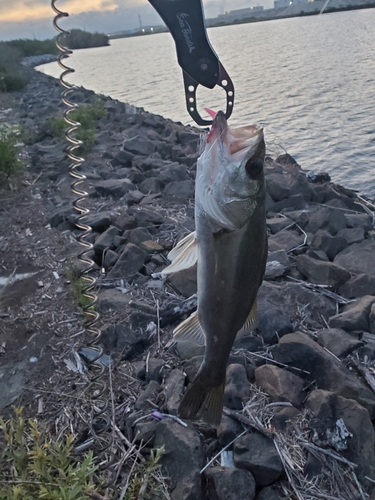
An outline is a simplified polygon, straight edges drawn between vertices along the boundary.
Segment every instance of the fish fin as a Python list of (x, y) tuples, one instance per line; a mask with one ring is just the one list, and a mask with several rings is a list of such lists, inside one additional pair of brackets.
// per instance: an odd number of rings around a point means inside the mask
[(174, 337), (183, 340), (188, 340), (196, 343), (200, 345), (205, 345), (205, 338), (204, 333), (200, 324), (198, 315), (198, 311), (194, 311), (187, 319), (182, 322), (174, 329), (173, 333)]
[(197, 244), (195, 231), (190, 233), (185, 237), (170, 251), (167, 258), (173, 262), (170, 265), (163, 269), (160, 274), (163, 276), (192, 267), (197, 261), (198, 257), (198, 248)]
[(178, 412), (181, 418), (186, 419), (193, 419), (199, 411), (201, 411), (203, 420), (208, 423), (215, 426), (219, 425), (222, 417), (224, 394), (224, 388), (225, 382), (217, 386), (212, 387), (208, 386), (202, 375), (198, 375), (196, 379), (195, 379), (185, 395), (179, 406)]
[(253, 331), (254, 331), (257, 326), (258, 322), (257, 300), (255, 300), (250, 311), (248, 316), (244, 324), (237, 334), (238, 336), (242, 336)]

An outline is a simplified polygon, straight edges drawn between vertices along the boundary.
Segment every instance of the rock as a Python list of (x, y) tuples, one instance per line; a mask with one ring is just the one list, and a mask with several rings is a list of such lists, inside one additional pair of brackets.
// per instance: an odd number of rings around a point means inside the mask
[(111, 224), (112, 216), (109, 212), (103, 212), (95, 213), (89, 212), (91, 213), (84, 217), (80, 220), (86, 224), (90, 225), (93, 231), (96, 231), (100, 233), (106, 230)]
[(251, 352), (255, 352), (262, 349), (263, 345), (263, 342), (261, 337), (251, 334), (241, 335), (240, 337), (238, 334), (233, 344), (233, 348), (238, 349), (245, 349)]
[(146, 387), (139, 395), (137, 400), (135, 404), (135, 409), (138, 410), (150, 410), (150, 409), (154, 410), (155, 408), (150, 401), (156, 403), (157, 398), (159, 393), (161, 389), (159, 384), (154, 380), (149, 383)]
[(306, 255), (301, 255), (297, 257), (296, 264), (297, 269), (312, 283), (331, 286), (333, 290), (337, 290), (342, 285), (351, 278), (350, 273), (343, 268), (330, 262), (320, 261), (312, 258)]
[(146, 252), (135, 245), (129, 242), (124, 248), (117, 261), (115, 265), (110, 272), (108, 276), (111, 278), (115, 278), (117, 277), (125, 279), (129, 276), (142, 269), (147, 256)]
[(369, 239), (358, 243), (352, 244), (337, 255), (334, 260), (335, 264), (344, 268), (354, 274), (366, 274), (370, 277), (375, 278), (375, 268), (374, 264), (375, 246), (375, 240)]
[(103, 261), (103, 267), (107, 270), (115, 264), (118, 258), (118, 254), (112, 250), (107, 250), (105, 253)]
[(245, 470), (232, 467), (223, 467), (218, 466), (207, 469), (205, 472), (205, 476), (207, 480), (207, 493), (210, 499), (211, 500), (253, 500), (255, 497), (255, 490), (256, 488), (255, 481), (251, 473)]
[(305, 176), (298, 173), (297, 175), (289, 175), (284, 172), (282, 173), (274, 173), (266, 175), (266, 186), (268, 192), (274, 201), (280, 201), (291, 197), (294, 195), (302, 194), (305, 200), (308, 201), (312, 198), (312, 190)]
[(108, 352), (114, 349), (124, 351), (124, 358), (129, 359), (140, 354), (150, 345), (149, 332), (143, 331), (136, 331), (130, 328), (127, 322), (123, 322), (115, 325), (109, 325), (102, 328), (102, 341), (105, 348)]
[(141, 202), (145, 195), (141, 192), (137, 190), (133, 190), (135, 191), (130, 191), (125, 195), (124, 199), (127, 204), (129, 207), (135, 205), (139, 204)]
[(349, 214), (345, 214), (345, 215), (347, 222), (347, 227), (352, 228), (363, 228), (366, 232), (372, 229), (373, 227), (373, 220), (371, 215), (367, 214), (355, 214), (351, 213)]
[(311, 249), (311, 248), (307, 251), (306, 255), (316, 260), (321, 260), (327, 262), (329, 261), (329, 259), (327, 255), (324, 251), (317, 249)]
[(269, 211), (275, 213), (275, 214), (280, 212), (289, 214), (289, 210), (290, 211), (302, 210), (306, 208), (307, 204), (302, 194), (297, 194), (292, 196), (281, 201), (279, 201), (273, 204), (270, 204), (267, 208)]
[(157, 210), (153, 210), (137, 207), (133, 207), (128, 210), (129, 214), (135, 217), (139, 226), (143, 227), (153, 225), (157, 226), (161, 225), (164, 221), (164, 216), (156, 211)]
[(149, 360), (146, 364), (146, 382), (149, 382), (153, 380), (159, 382), (157, 383), (161, 383), (163, 377), (164, 365), (164, 360), (151, 357), (147, 359)]
[(337, 237), (343, 238), (347, 241), (347, 245), (349, 245), (363, 241), (365, 237), (365, 232), (363, 227), (357, 227), (353, 228), (349, 228), (340, 230), (337, 234)]
[(221, 446), (224, 447), (234, 440), (243, 430), (242, 424), (236, 420), (226, 415), (222, 415), (221, 421), (217, 429), (217, 436)]
[(323, 439), (327, 438), (327, 431), (336, 425), (337, 420), (341, 418), (352, 437), (347, 437), (346, 441), (347, 447), (340, 452), (345, 458), (357, 464), (356, 474), (361, 482), (365, 476), (374, 477), (375, 471), (375, 434), (369, 414), (359, 403), (351, 399), (347, 399), (331, 392), (320, 390), (314, 390), (309, 396), (306, 402), (306, 406), (314, 413), (317, 422), (313, 423), (313, 428), (316, 433), (318, 438)]
[(328, 322), (331, 328), (339, 328), (348, 331), (362, 330), (369, 331), (369, 315), (372, 304), (375, 303), (375, 296), (364, 296), (355, 302), (343, 307), (344, 311), (331, 317)]
[(135, 426), (134, 432), (135, 436), (134, 440), (136, 444), (143, 444), (147, 443), (148, 446), (153, 446), (153, 443), (158, 423), (156, 420), (149, 422), (138, 422)]
[[(198, 432), (192, 426), (184, 427), (170, 419), (166, 419), (158, 422), (154, 443), (154, 447), (159, 447), (164, 446), (165, 451), (159, 462), (165, 474), (171, 478), (172, 494), (176, 500), (202, 500), (200, 469), (201, 470), (203, 463), (203, 455), (201, 443)], [(183, 490), (186, 486), (187, 490)]]
[(298, 311), (302, 309), (305, 315), (304, 322), (312, 328), (321, 328), (321, 315), (327, 319), (335, 313), (336, 309), (336, 305), (333, 300), (320, 294), (315, 293), (307, 289), (298, 283), (282, 283), (282, 285), (266, 282), (263, 283), (258, 292), (258, 302), (260, 312), (261, 310), (261, 301), (266, 300), (281, 311), (291, 317), (295, 317)]
[(189, 360), (192, 358), (203, 356), (205, 351), (205, 346), (196, 344), (197, 343), (185, 340), (176, 339), (176, 343), (175, 348), (179, 357), (183, 360)]
[[(314, 236), (310, 247), (324, 251), (330, 260), (333, 261), (334, 257), (340, 252), (348, 246), (347, 240), (345, 238), (338, 236), (332, 236), (328, 231), (324, 230), (318, 230)], [(346, 228), (340, 231), (348, 231)]]
[(292, 406), (276, 409), (275, 413), (271, 421), (273, 429), (274, 427), (277, 431), (284, 432), (288, 427), (288, 425), (302, 412), (298, 409)]
[(100, 291), (98, 298), (98, 302), (97, 306), (100, 313), (103, 313), (110, 310), (121, 310), (124, 306), (128, 304), (130, 299), (127, 295), (121, 292), (114, 289), (109, 289), (107, 290)]
[(265, 344), (271, 345), (277, 342), (279, 338), (293, 331), (289, 315), (285, 313), (268, 301), (263, 299), (258, 299), (258, 322), (257, 329)]
[(134, 155), (128, 151), (120, 150), (112, 160), (111, 163), (114, 167), (121, 165), (127, 167), (131, 167), (132, 163), (132, 159), (134, 158)]
[(294, 222), (289, 219), (290, 218), (284, 217), (274, 217), (266, 220), (267, 227), (270, 231), (272, 235), (275, 234), (289, 226)]
[(308, 451), (307, 458), (307, 459), (304, 466), (304, 475), (310, 480), (314, 479), (317, 476), (321, 474), (322, 470), (322, 462), (316, 457), (309, 452)]
[(164, 249), (160, 244), (153, 240), (145, 240), (140, 243), (140, 248), (145, 251), (149, 254), (151, 254), (164, 251)]
[(272, 440), (259, 433), (255, 432), (251, 434), (246, 434), (238, 439), (234, 444), (234, 455), (233, 457), (236, 467), (245, 469), (251, 472), (255, 480), (257, 486), (266, 486), (276, 481), (283, 474), (283, 466)]
[(156, 194), (160, 193), (163, 189), (163, 185), (161, 181), (157, 178), (151, 177), (152, 178), (147, 178), (143, 181), (140, 183), (139, 188), (140, 191), (145, 194)]
[(145, 137), (138, 135), (124, 141), (123, 146), (124, 150), (130, 152), (134, 154), (138, 154), (146, 156), (150, 155), (156, 151), (156, 143)]
[(375, 396), (370, 389), (342, 364), (315, 342), (306, 335), (300, 332), (296, 332), (283, 337), (273, 351), (274, 359), (289, 366), (310, 372), (303, 375), (311, 381), (314, 381), (319, 389), (334, 391), (340, 396), (355, 400), (367, 408), (372, 418), (375, 418)]
[(140, 247), (141, 243), (152, 239), (152, 234), (144, 227), (138, 227), (124, 234), (127, 238), (129, 242)]
[(180, 271), (170, 274), (169, 279), (174, 288), (182, 295), (187, 298), (196, 293), (197, 291), (197, 265), (192, 266), (194, 267)]
[(164, 193), (166, 196), (175, 197), (181, 199), (186, 200), (190, 198), (194, 198), (195, 188), (193, 180), (185, 180), (183, 181), (173, 181), (167, 184), (164, 189)]
[(310, 232), (315, 234), (319, 229), (323, 229), (328, 231), (331, 235), (335, 235), (338, 231), (347, 227), (347, 220), (345, 215), (339, 210), (332, 208), (326, 207), (322, 207), (311, 215), (309, 222), (305, 229), (306, 232)]
[(375, 295), (375, 277), (371, 277), (366, 274), (361, 274), (352, 278), (339, 288), (337, 293), (348, 299), (358, 298), (367, 295)]
[(105, 249), (111, 249), (115, 248), (114, 242), (113, 241), (115, 236), (118, 236), (120, 231), (117, 227), (110, 227), (100, 235), (98, 237), (95, 242), (94, 247), (95, 252), (99, 254), (102, 254)]
[(259, 367), (255, 371), (255, 376), (256, 384), (265, 392), (270, 396), (273, 401), (287, 401), (291, 403), (296, 407), (300, 407), (305, 396), (304, 389), (305, 383), (302, 378), (276, 366), (270, 365), (264, 365)]
[(134, 167), (132, 168), (131, 168), (127, 175), (127, 178), (132, 182), (135, 184), (139, 185), (140, 184), (145, 180), (145, 176), (139, 170)]
[(125, 178), (126, 179), (110, 179), (95, 183), (94, 188), (97, 194), (101, 196), (112, 196), (116, 198), (120, 198), (125, 195), (129, 191), (135, 189), (134, 185), (129, 179)]
[(288, 252), (304, 243), (304, 235), (296, 231), (290, 230), (284, 230), (286, 231), (281, 231), (270, 237), (268, 241), (268, 247), (270, 252), (274, 252), (282, 250)]
[(143, 329), (147, 329), (148, 325), (152, 322), (156, 324), (157, 322), (157, 316), (153, 314), (146, 313), (142, 311), (136, 310), (137, 311), (131, 313), (129, 318), (130, 320), (131, 327), (136, 330)]
[(133, 229), (137, 227), (137, 221), (135, 217), (127, 214), (122, 214), (115, 220), (114, 225), (120, 229), (120, 231), (123, 231)]
[(177, 181), (182, 181), (187, 180), (187, 171), (186, 166), (182, 165), (178, 163), (173, 163), (164, 167), (158, 177), (158, 179), (164, 186), (170, 182)]
[(267, 487), (262, 489), (256, 497), (255, 500), (282, 500), (285, 498), (281, 491), (273, 487)]
[(242, 410), (244, 399), (248, 399), (250, 395), (250, 388), (245, 368), (240, 364), (232, 364), (227, 367), (226, 376), (226, 382), (224, 396), (224, 405), (235, 410)]
[(70, 206), (66, 207), (62, 207), (55, 211), (49, 219), (49, 224), (53, 227), (57, 227), (61, 224), (67, 221), (72, 214), (72, 208), (73, 207)]
[(177, 415), (178, 406), (181, 401), (183, 395), (185, 382), (185, 376), (182, 371), (178, 369), (173, 369), (166, 379), (164, 389), (166, 400), (168, 413), (173, 415)]
[(370, 311), (369, 318), (369, 329), (371, 333), (375, 334), (375, 304), (372, 304)]
[(321, 346), (326, 348), (338, 357), (346, 357), (356, 349), (364, 345), (363, 342), (350, 335), (341, 329), (331, 328), (333, 329), (324, 329), (318, 332), (318, 342)]

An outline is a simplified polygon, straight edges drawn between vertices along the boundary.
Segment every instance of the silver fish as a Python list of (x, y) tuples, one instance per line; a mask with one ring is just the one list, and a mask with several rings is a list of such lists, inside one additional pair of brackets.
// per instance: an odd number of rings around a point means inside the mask
[(191, 339), (206, 345), (204, 360), (193, 382), (187, 391), (179, 407), (180, 418), (193, 419), (199, 412), (205, 421), (214, 425), (220, 424), (222, 414), (227, 361), (237, 333), (253, 329), (256, 317), (256, 296), (264, 274), (267, 255), (267, 241), (264, 174), (263, 169), (265, 150), (263, 130), (254, 126), (230, 128), (223, 113), (219, 111), (214, 119), (212, 127), (207, 136), (205, 148), (198, 161), (195, 196), (195, 215), (196, 231), (183, 239), (169, 254), (172, 264), (162, 272), (166, 274), (192, 266), (197, 260), (198, 286), (198, 309), (173, 332), (177, 337)]

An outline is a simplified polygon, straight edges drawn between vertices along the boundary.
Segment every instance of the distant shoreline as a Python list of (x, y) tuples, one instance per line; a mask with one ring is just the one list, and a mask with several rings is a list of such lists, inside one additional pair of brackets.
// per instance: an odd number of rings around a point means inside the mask
[[(231, 21), (220, 21), (211, 24), (206, 28), (212, 28), (226, 26), (236, 25), (260, 22), (275, 20), (319, 15), (320, 11), (306, 12), (302, 10), (297, 14), (277, 15), (266, 17), (253, 17)], [(140, 30), (133, 33), (114, 35), (109, 35), (109, 39), (117, 39), (152, 35), (169, 32), (168, 27), (162, 27), (158, 28), (153, 28), (153, 31), (145, 29), (144, 31)], [(366, 4), (358, 5), (352, 5), (345, 7), (329, 7), (324, 10), (323, 14), (326, 14), (339, 12), (375, 8), (375, 1)], [(267, 13), (267, 9), (263, 12)]]

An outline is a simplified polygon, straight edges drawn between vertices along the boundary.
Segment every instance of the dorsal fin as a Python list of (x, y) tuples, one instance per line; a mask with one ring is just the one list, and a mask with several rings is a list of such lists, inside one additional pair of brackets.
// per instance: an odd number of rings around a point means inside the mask
[(163, 269), (160, 274), (163, 276), (179, 271), (189, 268), (196, 264), (198, 257), (198, 248), (196, 238), (195, 231), (185, 237), (170, 251), (168, 255), (168, 259), (172, 261), (170, 265)]
[(195, 311), (185, 320), (176, 327), (173, 332), (174, 337), (179, 338), (184, 340), (188, 340), (200, 345), (205, 345), (205, 338), (204, 333), (200, 324), (198, 316), (198, 311)]

